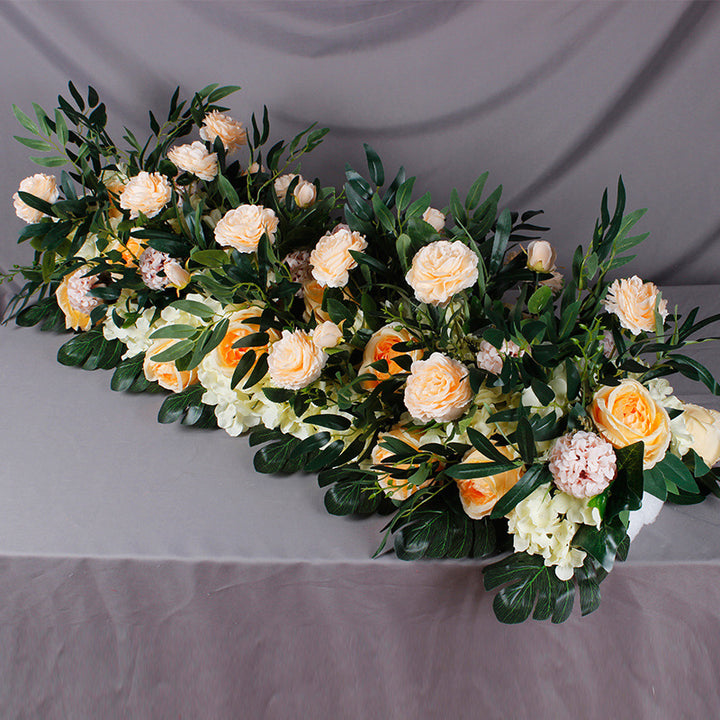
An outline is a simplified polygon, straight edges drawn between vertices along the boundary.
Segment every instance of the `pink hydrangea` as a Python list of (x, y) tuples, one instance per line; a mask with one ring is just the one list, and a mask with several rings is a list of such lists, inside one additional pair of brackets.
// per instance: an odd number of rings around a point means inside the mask
[(67, 296), (70, 306), (77, 311), (88, 314), (101, 303), (100, 299), (94, 296), (89, 294), (90, 290), (97, 285), (99, 280), (97, 275), (85, 276), (83, 268), (75, 272), (68, 278), (67, 289)]
[(516, 357), (520, 357), (525, 353), (517, 344), (512, 341), (504, 340), (499, 350), (486, 340), (482, 340), (476, 360), (479, 368), (494, 374), (499, 375), (502, 370), (503, 362), (503, 358), (507, 356)]
[(165, 269), (165, 264), (171, 260), (169, 255), (151, 248), (146, 248), (139, 258), (138, 267), (140, 273), (143, 281), (148, 288), (155, 290), (160, 290), (166, 287), (170, 281), (168, 277), (158, 274)]
[(587, 498), (595, 496), (605, 490), (616, 475), (616, 458), (612, 445), (600, 436), (591, 432), (580, 431), (559, 437), (550, 453), (549, 468), (557, 487), (564, 492), (577, 498)]

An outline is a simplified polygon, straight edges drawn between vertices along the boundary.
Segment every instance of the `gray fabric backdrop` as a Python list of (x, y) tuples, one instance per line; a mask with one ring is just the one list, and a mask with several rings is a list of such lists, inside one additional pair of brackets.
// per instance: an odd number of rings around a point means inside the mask
[[(110, 394), (107, 373), (84, 373), (54, 364), (57, 337), (2, 327), (0, 334), (0, 498), (0, 716), (10, 718), (430, 718), (703, 718), (718, 716), (720, 526), (717, 501), (690, 508), (667, 508), (633, 545), (629, 562), (605, 582), (603, 607), (594, 615), (559, 627), (535, 623), (512, 629), (496, 624), (475, 563), (402, 563), (389, 556), (370, 562), (382, 519), (361, 522), (327, 516), (313, 478), (266, 478), (252, 473), (246, 440), (154, 425), (158, 398)], [(641, 276), (668, 284), (717, 283), (719, 134), (720, 5), (711, 3), (499, 2), (167, 2), (0, 2), (0, 58), (3, 67), (0, 158), (0, 266), (28, 260), (27, 249), (13, 242), (21, 225), (9, 200), (21, 178), (38, 170), (10, 137), (18, 132), (9, 105), (52, 107), (69, 79), (98, 88), (110, 107), (114, 126), (143, 130), (148, 107), (161, 112), (176, 84), (188, 93), (212, 81), (245, 86), (229, 103), (242, 120), (269, 105), (274, 137), (287, 136), (316, 119), (333, 129), (329, 139), (303, 167), (304, 174), (339, 184), (345, 160), (362, 165), (362, 141), (373, 144), (391, 168), (403, 163), (442, 207), (453, 184), (463, 190), (485, 169), (504, 187), (509, 207), (544, 207), (564, 264), (591, 232), (602, 190), (623, 172), (632, 207), (651, 207), (641, 229), (653, 232), (634, 267)], [(671, 304), (702, 303), (708, 313), (720, 309), (716, 288), (665, 289)], [(680, 384), (685, 401), (711, 402)], [(703, 348), (703, 359), (719, 370), (716, 351)]]
[(652, 280), (680, 283), (715, 282), (718, 270), (720, 133), (719, 126), (720, 4), (709, 2), (413, 2), (392, 0), (278, 1), (250, 3), (205, 1), (2, 2), (0, 6), (0, 59), (3, 69), (0, 144), (0, 221), (5, 233), (0, 248), (0, 266), (27, 259), (24, 248), (15, 248), (13, 236), (23, 224), (15, 218), (9, 200), (21, 178), (38, 170), (11, 137), (19, 131), (9, 107), (13, 101), (30, 113), (32, 100), (50, 109), (70, 78), (80, 87), (92, 83), (107, 101), (116, 130), (125, 125), (144, 135), (148, 108), (162, 113), (176, 84), (188, 94), (210, 82), (243, 85), (244, 91), (230, 99), (233, 113), (245, 122), (266, 103), (270, 109), (274, 137), (286, 137), (317, 120), (332, 129), (329, 139), (303, 167), (304, 173), (338, 185), (342, 180), (345, 161), (362, 166), (362, 142), (373, 144), (391, 169), (403, 163), (442, 207), (453, 185), (465, 191), (476, 176), (487, 169), (511, 208), (544, 208), (565, 266), (575, 245), (588, 240), (604, 187), (614, 187), (620, 172), (627, 183), (630, 206), (651, 208), (642, 228), (653, 236), (640, 251), (639, 273)]

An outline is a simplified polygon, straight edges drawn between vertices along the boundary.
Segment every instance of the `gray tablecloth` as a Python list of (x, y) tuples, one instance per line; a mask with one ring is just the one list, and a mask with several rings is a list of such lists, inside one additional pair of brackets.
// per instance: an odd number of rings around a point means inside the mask
[[(0, 718), (479, 718), (710, 718), (720, 710), (717, 670), (720, 656), (720, 501), (691, 507), (665, 507), (656, 523), (640, 532), (628, 559), (603, 585), (603, 602), (597, 613), (582, 619), (577, 612), (564, 626), (532, 622), (513, 628), (496, 623), (478, 562), (401, 562), (389, 554), (371, 561), (383, 520), (335, 518), (325, 513), (313, 476), (272, 477), (254, 474), (247, 440), (215, 432), (155, 424), (159, 396), (112, 393), (106, 371), (90, 373), (58, 365), (53, 358), (62, 338), (37, 331), (0, 327), (0, 365), (2, 412), (0, 492)], [(671, 304), (701, 303), (706, 313), (720, 311), (720, 296), (716, 287), (664, 288)], [(682, 398), (718, 407), (716, 400), (679, 381)], [(700, 347), (700, 358), (719, 371), (717, 348)]]

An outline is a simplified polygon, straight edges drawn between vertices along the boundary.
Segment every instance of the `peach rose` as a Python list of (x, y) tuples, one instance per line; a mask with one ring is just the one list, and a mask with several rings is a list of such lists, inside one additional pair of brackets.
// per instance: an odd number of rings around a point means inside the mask
[(349, 254), (350, 250), (361, 252), (366, 249), (367, 243), (364, 236), (355, 231), (351, 231), (347, 225), (341, 224), (320, 239), (310, 254), (310, 262), (312, 266), (312, 275), (321, 286), (328, 287), (344, 287), (349, 282), (349, 271), (357, 266), (355, 259)]
[(312, 338), (307, 332), (300, 330), (291, 331), (283, 330), (281, 339), (273, 343), (270, 349), (268, 357), (269, 370), (272, 383), (277, 387), (296, 390), (305, 387), (320, 377), (323, 368), (329, 356), (314, 343)]
[(56, 300), (65, 316), (66, 329), (89, 330), (91, 325), (91, 311), (101, 303), (100, 299), (89, 294), (90, 289), (99, 283), (97, 275), (85, 276), (86, 268), (81, 268), (64, 277), (56, 292)]
[(137, 175), (130, 179), (120, 195), (120, 206), (125, 210), (130, 210), (130, 218), (135, 219), (142, 213), (149, 218), (155, 217), (170, 200), (172, 195), (172, 188), (167, 178), (159, 173), (150, 173), (142, 171)]
[(407, 380), (404, 395), (404, 403), (413, 418), (421, 422), (436, 420), (442, 422), (449, 422), (462, 416), (474, 397), (468, 377), (468, 370), (463, 364), (435, 351), (428, 360), (417, 360), (412, 363), (410, 375)]
[(302, 283), (303, 298), (305, 307), (304, 319), (308, 321), (313, 317), (319, 322), (323, 322), (330, 319), (328, 313), (322, 309), (322, 304), (325, 288), (312, 278), (308, 281)]
[(124, 264), (128, 266), (136, 266), (141, 256), (146, 249), (146, 245), (140, 240), (138, 238), (130, 237), (125, 244), (121, 243), (119, 247)]
[(434, 208), (430, 207), (423, 213), (422, 220), (429, 224), (439, 233), (444, 228), (446, 220), (445, 214)]
[(217, 176), (218, 170), (217, 154), (208, 152), (203, 142), (196, 141), (191, 144), (185, 144), (171, 148), (167, 153), (168, 159), (180, 170), (193, 174), (199, 178), (206, 181), (211, 181)]
[(549, 242), (542, 240), (538, 240), (529, 242), (527, 249), (527, 268), (535, 272), (542, 273), (552, 273), (556, 268), (555, 264), (556, 260), (556, 251)]
[(343, 336), (342, 330), (333, 322), (329, 320), (323, 322), (314, 328), (311, 334), (312, 339), (316, 346), (322, 349), (334, 347), (339, 343)]
[(216, 110), (207, 114), (204, 119), (203, 124), (199, 132), (201, 138), (207, 142), (214, 143), (216, 137), (220, 137), (222, 143), (228, 153), (232, 152), (247, 143), (247, 134), (241, 122), (235, 120), (231, 117)]
[(51, 204), (57, 201), (59, 194), (55, 176), (40, 173), (22, 179), (17, 192), (13, 194), (13, 204), (17, 216), (28, 224), (39, 222), (45, 215), (44, 213), (31, 207), (21, 200), (19, 196), (19, 192), (24, 192), (34, 196)]
[[(406, 372), (393, 359), (402, 355), (410, 356), (413, 361), (421, 360), (423, 352), (419, 349), (406, 352), (392, 349), (394, 345), (404, 342), (411, 342), (415, 339), (403, 326), (390, 324), (378, 329), (370, 338), (364, 350), (362, 363), (358, 371), (358, 375), (369, 373), (375, 376), (376, 380), (367, 380), (363, 382), (363, 387), (368, 390), (372, 390), (378, 383), (387, 379), (396, 374)], [(371, 367), (370, 364), (383, 359), (388, 362), (388, 372), (383, 372)]]
[(279, 219), (272, 210), (259, 205), (241, 205), (237, 208), (229, 210), (217, 224), (214, 231), (215, 238), (219, 245), (232, 247), (241, 252), (248, 253), (255, 252), (263, 234), (267, 234), (270, 242), (274, 242)]
[(108, 215), (110, 219), (117, 219), (122, 217), (122, 212), (116, 203), (116, 199), (122, 194), (128, 179), (125, 175), (117, 171), (104, 170), (101, 174), (101, 180), (110, 195), (110, 206), (108, 210)]
[(453, 295), (472, 286), (478, 280), (478, 256), (461, 241), (440, 240), (427, 245), (417, 252), (413, 258), (411, 268), (405, 279), (415, 292), (415, 296), (420, 302), (437, 305), (447, 302)]
[(662, 299), (658, 300), (661, 296), (657, 287), (651, 282), (644, 283), (637, 275), (627, 279), (615, 280), (609, 287), (604, 303), (606, 311), (615, 314), (619, 318), (621, 326), (636, 335), (643, 331), (649, 332), (655, 330), (655, 309), (657, 304), (657, 311), (664, 321), (667, 315), (667, 301)]
[[(380, 446), (379, 441), (386, 437), (393, 437), (418, 450), (422, 443), (423, 435), (418, 431), (407, 431), (401, 425), (396, 425), (388, 431), (378, 435), (378, 443), (371, 452), (371, 460), (374, 465), (382, 465), (385, 458), (394, 454), (392, 451)], [(403, 501), (422, 488), (429, 486), (434, 480), (430, 477), (420, 485), (408, 483), (407, 479), (393, 477), (387, 472), (380, 472), (377, 480), (384, 493), (393, 500)], [(398, 463), (388, 466), (403, 470), (420, 467), (415, 463)]]
[(708, 467), (714, 466), (720, 459), (720, 412), (692, 404), (684, 404), (684, 410), (682, 416), (687, 430), (692, 438), (691, 448), (700, 456)]
[[(491, 513), (497, 501), (511, 489), (519, 480), (523, 472), (523, 466), (492, 476), (456, 480), (463, 509), (468, 516), (474, 519), (481, 519)], [(463, 459), (463, 463), (484, 463), (492, 461), (477, 449), (471, 449)], [(496, 447), (499, 452), (510, 460), (514, 460), (512, 448), (508, 446)]]
[(626, 447), (640, 441), (644, 441), (644, 468), (648, 469), (664, 458), (671, 439), (670, 420), (666, 410), (653, 400), (646, 388), (636, 380), (625, 379), (617, 386), (603, 386), (596, 392), (588, 410), (591, 417), (602, 435), (616, 448)]
[(167, 349), (178, 341), (173, 339), (162, 339), (152, 343), (146, 352), (143, 364), (144, 375), (148, 381), (156, 381), (162, 387), (177, 393), (198, 382), (197, 370), (185, 371), (179, 371), (174, 362), (152, 361), (152, 357)]
[[(213, 352), (219, 368), (226, 376), (231, 377), (236, 367), (244, 355), (250, 348), (246, 347), (235, 348), (233, 346), (238, 340), (259, 332), (259, 324), (247, 322), (259, 317), (262, 310), (256, 307), (249, 307), (234, 312), (229, 318), (229, 327), (223, 339)], [(279, 341), (280, 335), (275, 329), (267, 329), (268, 343), (253, 348), (257, 356), (268, 351), (269, 343)]]

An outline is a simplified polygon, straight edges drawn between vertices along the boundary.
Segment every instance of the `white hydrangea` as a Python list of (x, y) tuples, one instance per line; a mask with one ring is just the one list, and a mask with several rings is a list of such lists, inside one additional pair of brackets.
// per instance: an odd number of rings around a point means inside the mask
[(586, 555), (584, 551), (571, 547), (570, 543), (581, 523), (592, 525), (599, 528), (601, 521), (599, 510), (588, 506), (588, 500), (575, 498), (561, 492), (550, 494), (551, 483), (545, 483), (518, 504), (508, 515), (508, 528), (513, 537), (513, 544), (516, 552), (526, 552), (543, 557), (546, 566), (554, 566), (557, 577), (561, 580), (568, 580), (573, 576), (574, 568), (582, 566)]
[[(684, 410), (684, 405), (678, 398), (673, 395), (673, 388), (666, 378), (656, 378), (649, 381), (646, 386), (651, 397), (659, 404), (669, 410)], [(681, 414), (670, 420), (671, 441), (670, 450), (679, 457), (683, 457), (692, 447), (693, 439), (686, 426), (684, 418)]]

